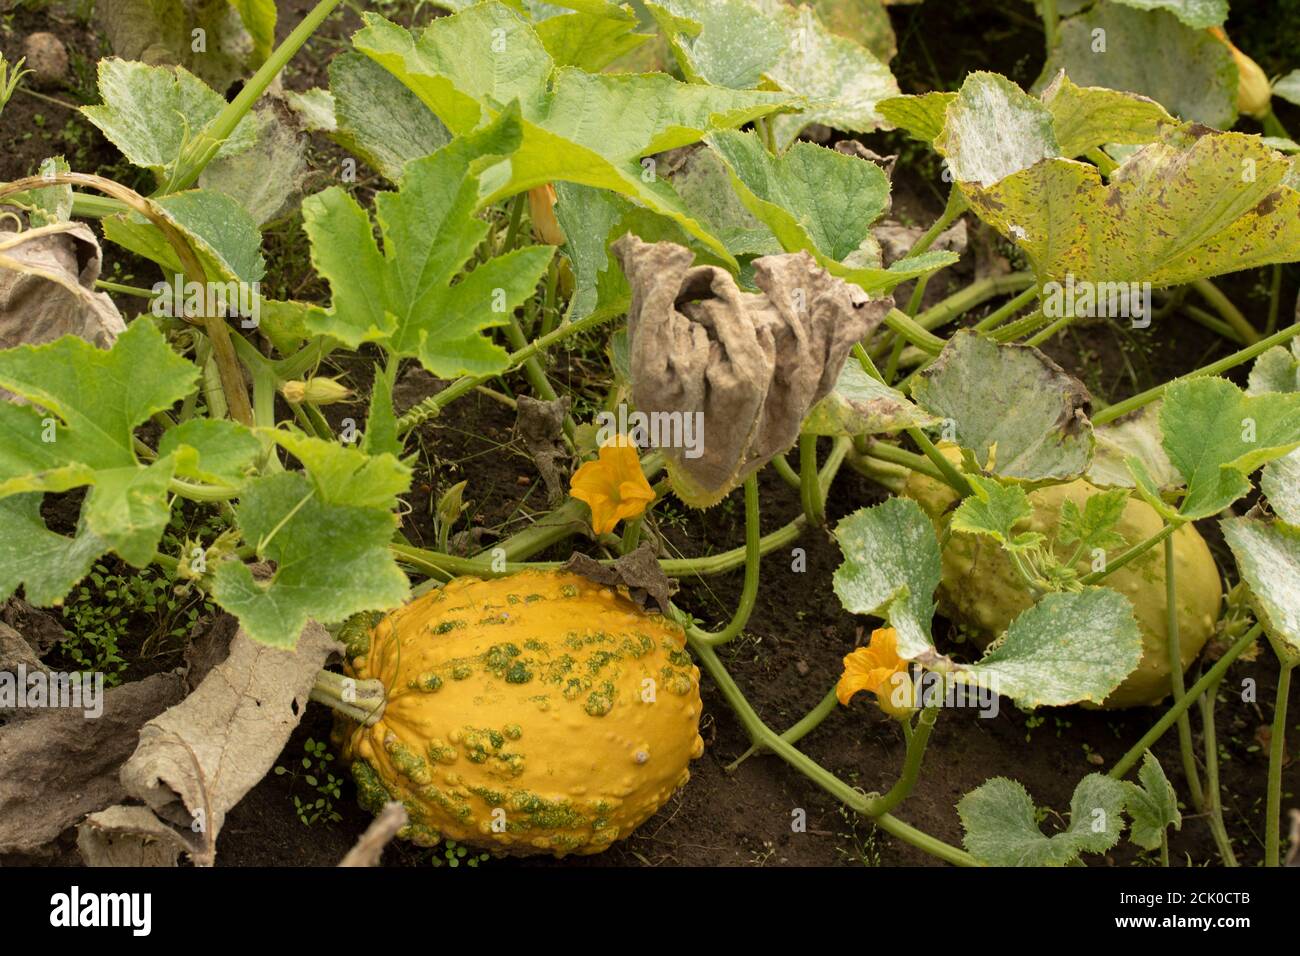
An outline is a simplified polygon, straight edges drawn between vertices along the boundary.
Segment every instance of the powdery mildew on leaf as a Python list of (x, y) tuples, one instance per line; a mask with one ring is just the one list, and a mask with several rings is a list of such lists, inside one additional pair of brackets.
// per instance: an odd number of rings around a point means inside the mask
[(1256, 608), (1269, 636), (1286, 648), (1288, 656), (1294, 661), (1300, 659), (1300, 529), (1280, 521), (1264, 521), (1252, 518), (1230, 518), (1219, 522), (1225, 537), (1234, 554), (1243, 579), (1250, 586)]

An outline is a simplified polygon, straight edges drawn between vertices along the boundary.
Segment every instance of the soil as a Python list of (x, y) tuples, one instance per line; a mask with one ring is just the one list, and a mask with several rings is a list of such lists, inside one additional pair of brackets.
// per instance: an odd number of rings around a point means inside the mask
[[(487, 866), (789, 866), (934, 865), (936, 861), (855, 817), (776, 757), (758, 754), (728, 770), (749, 742), (721, 695), (703, 680), (705, 750), (685, 788), (630, 838), (594, 858), (493, 860)], [(1044, 824), (1050, 832), (1063, 826), (1072, 790), (1080, 777), (1113, 764), (1150, 726), (1159, 711), (1098, 712), (1069, 708), (1023, 713), (1005, 701), (996, 718), (961, 709), (944, 712), (931, 740), (921, 784), (897, 815), (939, 839), (959, 846), (962, 832), (954, 806), (961, 796), (996, 775), (1018, 779), (1040, 806), (1052, 808)], [(789, 554), (777, 552), (765, 559), (760, 600), (745, 634), (722, 652), (723, 661), (759, 714), (774, 728), (785, 729), (820, 701), (839, 675), (841, 658), (869, 636), (870, 623), (842, 611), (829, 585), (841, 554), (825, 531), (814, 531), (796, 542), (806, 553), (806, 570), (795, 571)], [(413, 486), (402, 530), (414, 544), (432, 546), (434, 504), (450, 485), (465, 479), (478, 545), (515, 530), (546, 508), (541, 483), (513, 430), (513, 411), (487, 394), (475, 391), (420, 429)], [(989, 1), (945, 3), (943, 16), (922, 17), (923, 7), (891, 7), (899, 42), (900, 83), (908, 92), (952, 87), (969, 68), (996, 69), (1027, 85), (1041, 65), (1041, 35), (1026, 6)], [(338, 861), (369, 822), (347, 783), (332, 805), (340, 820), (303, 825), (292, 800), (316, 795), (298, 776), (270, 774), (229, 814), (217, 844), (217, 865), (331, 866)], [(1277, 674), (1270, 653), (1253, 662), (1238, 662), (1220, 692), (1217, 722), (1226, 823), (1240, 857), (1251, 862), (1262, 854), (1267, 741)], [(1048, 349), (1055, 359), (1085, 382), (1099, 400), (1113, 401), (1229, 353), (1233, 347), (1197, 324), (1128, 333), (1109, 325), (1081, 326)], [(0, 133), (0, 182), (32, 173), (43, 157), (62, 150), (78, 169), (106, 172), (146, 191), (149, 187), (88, 124), (42, 100), (19, 94), (6, 108)], [(839, 708), (799, 746), (822, 765), (866, 792), (888, 789), (898, 773), (905, 748), (897, 725), (861, 697), (849, 707)], [(94, 31), (70, 17), (24, 9), (0, 19), (0, 49), (12, 59), (27, 32), (53, 28), (67, 43), (73, 64), (69, 86), (47, 94), (69, 104), (93, 101), (93, 62), (103, 52)], [(672, 549), (685, 556), (735, 548), (744, 539), (740, 492), (706, 513), (677, 508), (660, 524)], [(291, 89), (324, 85), (327, 62), (360, 23), (350, 7), (336, 13), (284, 77)], [(683, 583), (678, 602), (713, 627), (726, 620), (738, 601), (742, 575), (738, 572)], [(900, 162), (894, 211), (916, 222), (930, 222), (942, 208), (936, 168)], [(293, 251), (303, 245), (298, 221), (277, 228), (267, 244), (272, 273), (283, 264), (296, 298), (323, 298), (327, 293)], [(1190, 865), (1218, 864), (1206, 821), (1188, 814), (1169, 845), (1173, 861)], [(882, 489), (844, 468), (828, 504), (830, 522), (884, 497)], [(762, 474), (763, 529), (772, 530), (799, 513), (798, 495), (767, 470)], [(279, 758), (281, 766), (297, 767), (308, 739), (328, 740), (332, 715), (313, 705)], [(1267, 306), (1257, 274), (1226, 279), (1222, 287), (1258, 325)], [(578, 382), (592, 371), (590, 343), (578, 341), (550, 356), (557, 378)], [(364, 396), (377, 355), (363, 352), (331, 369)], [(385, 866), (428, 866), (442, 854), (398, 842), (384, 851)], [(1173, 782), (1184, 789), (1177, 739), (1172, 731), (1153, 748)], [(1152, 866), (1153, 856), (1124, 845), (1112, 853), (1087, 860), (1093, 865)], [(897, 133), (861, 137), (873, 150), (919, 156)], [(972, 278), (965, 263), (927, 291), (927, 305)], [(309, 0), (280, 2), (281, 36), (312, 6)], [(1300, 761), (1289, 760), (1282, 783), (1288, 806), (1300, 791)], [(322, 140), (313, 144), (318, 168), (328, 168), (336, 148)], [(1225, 569), (1231, 566), (1212, 523), (1202, 529)], [(416, 375), (403, 380), (407, 392), (428, 393), (439, 386)], [(1284, 269), (1284, 303), (1296, 300), (1297, 269)], [(365, 408), (360, 403), (327, 408), (332, 424)], [(955, 631), (939, 618), (935, 633), (941, 644), (955, 640)], [(152, 662), (154, 670), (174, 666), (178, 646)], [(67, 502), (48, 510), (51, 517), (76, 515)], [(1279, 109), (1285, 124), (1300, 129), (1295, 110)], [(54, 859), (76, 862), (67, 839)], [(791, 821), (803, 810), (807, 829), (794, 833)], [(1300, 714), (1299, 683), (1291, 692), (1292, 713)], [(151, 281), (151, 264), (131, 264)], [(1242, 688), (1254, 685), (1254, 698), (1244, 702)], [(566, 558), (567, 546), (543, 557)]]

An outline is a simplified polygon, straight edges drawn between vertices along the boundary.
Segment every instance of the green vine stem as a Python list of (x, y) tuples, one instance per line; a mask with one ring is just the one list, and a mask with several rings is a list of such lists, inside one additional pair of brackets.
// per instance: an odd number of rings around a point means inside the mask
[(1181, 524), (1169, 521), (1160, 530), (1137, 544), (1130, 547), (1112, 561), (1108, 561), (1102, 570), (1089, 573), (1080, 579), (1080, 583), (1085, 586), (1097, 585), (1106, 578), (1143, 554), (1156, 545), (1169, 540)]
[(979, 866), (978, 861), (964, 851), (925, 833), (878, 809), (879, 796), (866, 795), (842, 781), (766, 726), (735, 683), (713, 648), (701, 642), (691, 640), (691, 645), (701, 663), (714, 681), (750, 737), (753, 743), (771, 751), (822, 789), (857, 813), (870, 818), (885, 831), (911, 845), (954, 865)]
[[(837, 688), (832, 687), (817, 705), (802, 718), (779, 736), (786, 742), (793, 745), (821, 724), (838, 706)], [(747, 758), (763, 752), (763, 748), (755, 743), (736, 759), (725, 767), (725, 772), (729, 774), (734, 772)]]
[(1031, 284), (1022, 291), (975, 324), (972, 328), (978, 332), (987, 332), (995, 329), (1021, 309), (1039, 298), (1040, 290), (1036, 284)]
[(1280, 867), (1280, 837), (1282, 765), (1285, 755), (1286, 718), (1291, 675), (1296, 663), (1279, 654), (1280, 667), (1271, 734), (1267, 786), (1265, 841), (1265, 865), (1269, 867)]
[(1040, 0), (1040, 9), (1044, 27), (1045, 45), (1049, 58), (1057, 46), (1059, 27), (1058, 9), (1056, 0)]
[(761, 554), (760, 550), (759, 495), (756, 474), (751, 474), (744, 481), (745, 517), (745, 573), (740, 601), (731, 621), (719, 632), (706, 632), (695, 626), (688, 615), (678, 612), (678, 620), (692, 641), (711, 648), (726, 644), (742, 633), (755, 607), (759, 589)]
[(938, 717), (939, 710), (937, 706), (923, 708), (918, 718), (916, 729), (908, 736), (903, 770), (898, 780), (874, 805), (881, 812), (891, 812), (911, 794), (919, 775), (929, 738)]
[(1034, 287), (1036, 283), (1034, 275), (1028, 272), (1017, 272), (978, 280), (942, 300), (916, 316), (916, 323), (927, 330), (932, 330), (958, 318), (972, 309), (997, 296), (1012, 293), (1020, 293), (1028, 287)]
[(477, 376), (464, 376), (434, 395), (426, 399), (411, 409), (398, 420), (398, 432), (403, 435), (424, 422), (439, 415), (443, 409), (453, 401), (505, 372), (519, 367), (527, 361), (561, 341), (610, 321), (615, 317), (611, 314), (592, 313), (592, 315), (561, 326), (547, 335), (542, 336), (510, 354), (507, 361), (507, 367), (502, 373), (489, 373)]
[[(1172, 532), (1164, 541), (1164, 566), (1166, 590), (1166, 633), (1170, 675), (1170, 683), (1174, 705), (1180, 703), (1186, 694), (1181, 659), (1181, 645), (1179, 639), (1178, 611), (1175, 566)], [(1189, 719), (1184, 709), (1177, 721), (1180, 752), (1184, 773), (1193, 805), (1202, 810), (1205, 806), (1205, 800), (1195, 759)]]
[(778, 475), (787, 485), (796, 490), (800, 489), (800, 479), (798, 475), (786, 459), (784, 453), (776, 456), (772, 459), (771, 464), (774, 470)]
[(1190, 283), (1193, 288), (1248, 345), (1258, 342), (1260, 338), (1259, 332), (1254, 328), (1239, 309), (1231, 301), (1211, 280), (1202, 278)]
[[(0, 186), (0, 199), (17, 192), (57, 185), (78, 185), (96, 190), (114, 199), (148, 219), (159, 231), (175, 252), (187, 279), (202, 286), (206, 285), (207, 277), (202, 265), (187, 239), (155, 203), (113, 180), (93, 175), (69, 172), (28, 177)], [(252, 410), (243, 376), (225, 317), (217, 315), (202, 315), (201, 323), (212, 346), (212, 356), (217, 366), (231, 417), (236, 421), (249, 426), (253, 423)]]
[(180, 191), (192, 185), (248, 112), (300, 48), (338, 5), (341, 0), (321, 0), (273, 52), (246, 83), (240, 93), (219, 112), (197, 137), (181, 152), (170, 184), (170, 191)]
[(1175, 702), (1157, 722), (1106, 774), (1115, 779), (1122, 779), (1140, 760), (1144, 752), (1152, 747), (1189, 707), (1196, 700), (1213, 684), (1221, 679), (1231, 664), (1249, 647), (1256, 641), (1263, 628), (1257, 623), (1247, 633), (1237, 640), (1221, 658), (1195, 683), (1181, 699)]
[(1145, 391), (1108, 407), (1091, 416), (1095, 427), (1117, 419), (1160, 398), (1166, 388), (1173, 384), (1206, 375), (1217, 375), (1252, 359), (1276, 345), (1284, 344), (1300, 333), (1300, 323), (1295, 323), (1274, 334), (1261, 339), (1249, 346), (1222, 359)]
[(1238, 865), (1223, 819), (1214, 709), (1221, 680), (1209, 686), (1199, 700), (1203, 727), (1203, 744), (1206, 775), (1204, 812), (1208, 815), (1209, 825), (1224, 864), (1232, 868)]
[(817, 435), (804, 434), (799, 437), (800, 483), (800, 493), (804, 514), (809, 524), (816, 527), (825, 523), (824, 500), (817, 478)]

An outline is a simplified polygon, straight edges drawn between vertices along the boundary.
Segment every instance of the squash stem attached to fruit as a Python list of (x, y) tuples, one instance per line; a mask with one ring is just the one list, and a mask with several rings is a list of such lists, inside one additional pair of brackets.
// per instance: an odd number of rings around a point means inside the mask
[(386, 695), (383, 683), (377, 679), (358, 680), (327, 670), (321, 670), (317, 674), (308, 699), (324, 704), (356, 721), (371, 726), (382, 718), (386, 704)]
[(1144, 753), (1158, 741), (1196, 699), (1208, 690), (1210, 686), (1221, 679), (1231, 664), (1249, 647), (1256, 641), (1262, 630), (1261, 625), (1256, 624), (1231, 647), (1188, 691), (1180, 700), (1175, 702), (1147, 733), (1108, 771), (1107, 775), (1115, 779), (1122, 779), (1138, 762)]
[(1280, 669), (1275, 700), (1274, 716), (1271, 732), (1267, 788), (1265, 846), (1265, 866), (1278, 867), (1280, 863), (1280, 836), (1282, 765), (1285, 758), (1285, 736), (1289, 689), (1295, 662), (1279, 656)]

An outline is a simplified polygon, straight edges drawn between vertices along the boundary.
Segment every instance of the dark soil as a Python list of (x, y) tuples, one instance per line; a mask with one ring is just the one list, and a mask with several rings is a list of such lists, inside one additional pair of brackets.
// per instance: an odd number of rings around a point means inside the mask
[[(723, 699), (706, 678), (701, 731), (707, 746), (686, 787), (630, 838), (598, 856), (563, 860), (493, 860), (488, 866), (597, 866), (928, 865), (936, 861), (855, 817), (776, 757), (756, 754), (728, 772), (749, 742)], [(948, 710), (933, 735), (921, 784), (897, 813), (903, 820), (955, 846), (963, 836), (954, 806), (963, 794), (999, 774), (1021, 781), (1039, 806), (1050, 807), (1047, 830), (1063, 826), (1071, 792), (1080, 777), (1111, 765), (1147, 730), (1160, 711), (1095, 712), (1069, 708), (1024, 714), (1005, 701), (998, 716), (985, 720), (970, 710)], [(871, 623), (842, 611), (829, 585), (841, 554), (824, 530), (806, 532), (796, 545), (806, 550), (806, 571), (795, 572), (788, 552), (765, 558), (760, 600), (745, 634), (722, 652), (723, 661), (764, 721), (783, 730), (819, 702), (840, 674), (840, 659), (868, 636)], [(415, 477), (402, 530), (414, 544), (432, 546), (434, 505), (448, 486), (465, 479), (478, 546), (517, 529), (546, 509), (540, 481), (513, 430), (513, 412), (489, 396), (473, 392), (419, 432)], [(1027, 85), (1041, 64), (1041, 38), (1027, 5), (964, 1), (893, 8), (903, 89), (953, 88), (968, 69), (994, 69)], [(271, 774), (229, 814), (217, 844), (219, 865), (335, 865), (370, 820), (355, 804), (350, 782), (333, 805), (341, 821), (303, 825), (292, 800), (316, 795), (298, 776)], [(1257, 662), (1236, 663), (1219, 693), (1217, 721), (1225, 815), (1235, 849), (1247, 864), (1262, 856), (1265, 773), (1276, 668), (1266, 650)], [(1051, 354), (1104, 401), (1113, 401), (1203, 364), (1235, 348), (1197, 324), (1185, 323), (1130, 333), (1107, 325), (1081, 326), (1051, 346)], [(101, 171), (146, 191), (149, 187), (88, 124), (61, 107), (20, 94), (6, 108), (0, 133), (0, 182), (31, 173), (45, 156), (62, 151), (78, 169)], [(849, 707), (838, 709), (800, 745), (813, 759), (864, 791), (886, 790), (895, 780), (905, 751), (898, 726), (861, 697)], [(68, 44), (74, 66), (69, 88), (48, 94), (71, 105), (93, 101), (93, 62), (103, 52), (93, 31), (69, 17), (25, 10), (0, 19), (0, 49), (12, 59), (31, 30), (52, 29)], [(660, 523), (672, 547), (686, 556), (730, 549), (744, 540), (739, 492), (706, 514), (679, 507)], [(939, 214), (943, 188), (937, 167), (895, 133), (863, 138), (879, 152), (902, 151), (894, 212), (924, 224)], [(266, 246), (271, 270), (297, 298), (323, 298), (327, 292), (305, 265), (300, 225), (293, 219), (275, 228)], [(345, 6), (285, 73), (285, 85), (298, 90), (325, 84), (327, 62), (360, 23)], [(713, 627), (725, 621), (738, 601), (742, 575), (738, 572), (683, 584), (679, 602)], [(1206, 822), (1189, 814), (1169, 846), (1174, 862), (1200, 866), (1219, 862)], [(845, 468), (829, 504), (831, 521), (884, 497), (882, 490)], [(768, 470), (762, 475), (763, 529), (772, 530), (798, 514), (798, 496)], [(332, 718), (326, 709), (312, 706), (278, 762), (296, 767), (307, 739), (328, 740)], [(1223, 288), (1259, 326), (1267, 306), (1258, 274), (1224, 281)], [(578, 381), (591, 370), (589, 343), (578, 342), (550, 357), (558, 379)], [(364, 352), (330, 367), (364, 396), (376, 357)], [(396, 843), (384, 853), (388, 866), (428, 866), (440, 852)], [(1171, 731), (1154, 749), (1175, 786), (1185, 791), (1176, 737)], [(1153, 857), (1125, 845), (1093, 865), (1152, 865)], [(972, 279), (965, 264), (927, 291), (926, 305)], [(1283, 775), (1284, 805), (1297, 805), (1300, 763), (1291, 759)], [(281, 2), (281, 36), (311, 7), (309, 0)], [(325, 170), (337, 154), (325, 141), (315, 143), (317, 168)], [(330, 421), (365, 412), (360, 403), (328, 408)], [(1283, 302), (1295, 301), (1297, 269), (1286, 269)], [(1224, 567), (1230, 567), (1212, 527), (1204, 528)], [(794, 811), (806, 811), (806, 833), (791, 830)], [(935, 629), (941, 643), (954, 637), (941, 619)], [(1300, 129), (1295, 111), (1281, 109), (1283, 122)], [(1254, 13), (1243, 21), (1263, 32), (1269, 28)], [(1292, 712), (1300, 715), (1300, 684), (1291, 693)], [(427, 391), (437, 386), (414, 379), (407, 387)], [(1242, 688), (1254, 683), (1254, 698), (1243, 702)], [(1265, 63), (1273, 74), (1297, 65)], [(76, 860), (66, 844), (63, 861)]]

